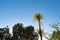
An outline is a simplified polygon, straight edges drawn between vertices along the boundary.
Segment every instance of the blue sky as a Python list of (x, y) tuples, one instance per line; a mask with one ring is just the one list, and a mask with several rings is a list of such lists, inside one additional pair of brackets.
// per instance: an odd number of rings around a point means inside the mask
[(0, 29), (2, 27), (3, 28), (7, 26), (8, 25), (11, 31), (12, 26), (17, 23), (23, 23), (24, 25), (25, 26), (32, 25), (36, 28), (34, 29), (38, 28), (38, 23), (34, 21), (33, 17), (34, 13), (37, 13), (35, 12), (40, 13), (43, 15), (42, 25), (43, 23), (42, 28), (47, 32), (48, 32), (52, 30), (50, 26), (48, 25), (50, 24), (60, 22), (60, 0), (0, 0)]

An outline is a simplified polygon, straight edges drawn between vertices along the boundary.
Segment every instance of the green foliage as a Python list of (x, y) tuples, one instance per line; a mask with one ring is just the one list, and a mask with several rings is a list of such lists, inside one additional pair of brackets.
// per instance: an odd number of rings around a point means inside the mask
[(1, 34), (0, 32), (0, 39), (2, 40), (3, 36), (2, 32)]
[(50, 24), (51, 27), (58, 31), (59, 29), (60, 31), (60, 24), (58, 23), (53, 23), (55, 24)]
[(32, 35), (34, 31), (34, 27), (32, 26), (27, 26), (26, 29), (26, 36), (27, 34), (26, 38), (30, 38)]
[(13, 39), (16, 40), (18, 39), (18, 36), (22, 37), (22, 29), (23, 31), (22, 27), (23, 29), (23, 24), (22, 23), (20, 24), (18, 23), (14, 25), (13, 28)]
[(49, 40), (60, 40), (60, 25), (55, 23), (55, 24), (50, 25), (51, 27), (55, 29), (55, 32), (54, 30), (50, 37)]
[(53, 33), (51, 35), (50, 40), (60, 40), (60, 31), (53, 31)]
[[(19, 23), (17, 25), (16, 23), (13, 27), (13, 40), (17, 40), (21, 39), (30, 40), (28, 39), (32, 40), (36, 37), (34, 33), (33, 35), (34, 29), (34, 27), (30, 25), (31, 26), (23, 27), (23, 24)], [(38, 36), (38, 35), (37, 34), (37, 36)]]

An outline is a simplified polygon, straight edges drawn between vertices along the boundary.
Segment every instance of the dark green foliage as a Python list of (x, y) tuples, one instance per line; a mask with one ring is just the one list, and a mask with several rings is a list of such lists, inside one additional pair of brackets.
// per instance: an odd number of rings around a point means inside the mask
[(28, 36), (25, 37), (26, 39), (29, 38), (27, 39), (31, 38), (32, 35), (34, 31), (34, 27), (32, 26), (27, 26), (26, 31), (26, 35)]
[(13, 28), (13, 39), (15, 40), (19, 39), (18, 38), (19, 35), (21, 38), (22, 34), (22, 29), (23, 31), (22, 27), (23, 29), (23, 25), (18, 23), (19, 24), (14, 25)]
[(0, 34), (0, 39), (2, 40), (3, 38), (3, 34), (1, 32)]
[(53, 33), (51, 35), (50, 40), (60, 40), (60, 31), (53, 31)]
[[(3, 33), (0, 33), (0, 39), (3, 40), (3, 36), (5, 36), (6, 35), (6, 37), (5, 38), (6, 40), (34, 40), (34, 38), (36, 38), (39, 39), (37, 38), (38, 37), (38, 34), (34, 31), (34, 27), (30, 25), (31, 26), (23, 27), (23, 24), (22, 23), (18, 23), (13, 26), (13, 31), (12, 32), (13, 32), (13, 35), (11, 36), (11, 34), (9, 33), (9, 28), (8, 28), (8, 25), (7, 28), (5, 28), (6, 30)], [(8, 35), (9, 34), (9, 35)], [(8, 36), (7, 35), (8, 35)]]
[[(34, 33), (33, 35), (34, 29), (34, 27), (32, 26), (23, 27), (23, 24), (22, 23), (17, 23), (19, 24), (15, 24), (13, 27), (13, 40), (20, 40), (18, 39), (22, 40), (20, 39), (30, 40), (28, 39), (33, 40), (34, 37), (36, 37)], [(37, 34), (37, 36), (38, 36), (38, 35)]]

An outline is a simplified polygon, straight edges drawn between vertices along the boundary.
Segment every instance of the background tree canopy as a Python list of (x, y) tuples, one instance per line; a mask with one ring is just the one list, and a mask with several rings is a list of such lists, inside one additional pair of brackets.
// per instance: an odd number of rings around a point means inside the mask
[(55, 23), (51, 25), (50, 23), (50, 25), (51, 27), (55, 29), (50, 36), (49, 40), (60, 40), (60, 24), (58, 22), (57, 24)]
[[(18, 23), (14, 25), (13, 28), (13, 40), (20, 40), (18, 39), (27, 40), (32, 40), (36, 37), (37, 39), (38, 35), (34, 30), (34, 27), (30, 25), (31, 26), (24, 27), (22, 23)], [(34, 34), (35, 33), (37, 34)]]

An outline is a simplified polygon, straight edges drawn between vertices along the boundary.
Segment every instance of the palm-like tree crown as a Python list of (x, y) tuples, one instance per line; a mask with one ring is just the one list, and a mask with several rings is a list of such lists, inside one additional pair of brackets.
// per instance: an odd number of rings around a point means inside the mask
[(39, 21), (42, 19), (42, 15), (39, 13), (35, 13), (34, 15), (34, 19), (35, 19)]

